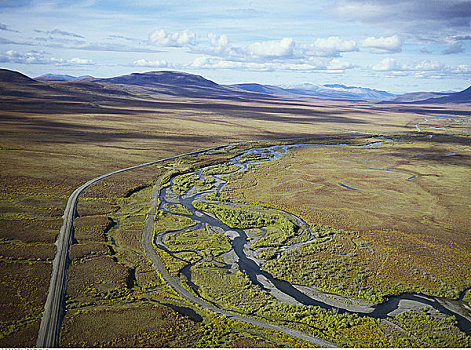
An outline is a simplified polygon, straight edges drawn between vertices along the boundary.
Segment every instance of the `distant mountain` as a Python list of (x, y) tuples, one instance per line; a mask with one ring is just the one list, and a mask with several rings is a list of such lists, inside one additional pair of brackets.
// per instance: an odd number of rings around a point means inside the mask
[(268, 94), (283, 96), (300, 97), (310, 97), (323, 99), (346, 100), (382, 100), (389, 99), (396, 96), (387, 92), (368, 88), (347, 86), (339, 84), (316, 85), (308, 83), (290, 87), (282, 87), (270, 85), (264, 85), (253, 83), (247, 83), (245, 84), (236, 84), (231, 86), (244, 90), (254, 92)]
[(423, 101), (419, 101), (422, 103), (436, 103), (440, 104), (445, 103), (471, 103), (471, 86), (466, 89), (460, 92), (452, 93), (448, 94), (445, 96), (433, 98), (430, 98)]
[(458, 103), (471, 103), (471, 87), (468, 88), (460, 92), (445, 93), (429, 92), (421, 92), (411, 93), (400, 95), (395, 98), (388, 101), (384, 101), (385, 104), (390, 103), (403, 103), (426, 104), (435, 104)]
[(388, 100), (388, 102), (393, 103), (406, 103), (420, 101), (427, 100), (425, 99), (440, 97), (448, 95), (449, 94), (444, 93), (430, 92), (412, 92), (414, 93), (409, 93), (398, 95), (392, 99)]
[(229, 86), (220, 85), (201, 76), (182, 72), (170, 71), (154, 71), (143, 73), (134, 73), (127, 75), (111, 78), (89, 80), (92, 82), (103, 84), (106, 86), (119, 86), (127, 91), (134, 93), (157, 94), (163, 94), (176, 96), (202, 98), (246, 98), (256, 98), (258, 94), (245, 91)]
[(219, 86), (218, 84), (201, 76), (182, 72), (170, 71), (151, 71), (153, 72), (139, 73), (135, 73), (111, 78), (99, 79), (95, 79), (92, 81), (96, 82), (132, 85), (156, 87), (165, 86), (194, 87), (207, 87), (214, 88)]
[(248, 83), (244, 84), (237, 84), (230, 86), (247, 91), (280, 96), (297, 97), (309, 97), (321, 99), (358, 101), (373, 101), (385, 104), (390, 104), (395, 103), (400, 104), (404, 103), (427, 104), (464, 103), (471, 103), (471, 87), (459, 92), (416, 92), (399, 95), (395, 95), (384, 91), (369, 88), (341, 85), (343, 84), (332, 84), (318, 85), (307, 83), (295, 86), (283, 86), (263, 85), (255, 83)]
[[(144, 73), (137, 73), (109, 78), (94, 78), (90, 76), (83, 76), (77, 77), (70, 75), (45, 74), (38, 77), (34, 80), (22, 75), (23, 78), (16, 77), (11, 79), (26, 79), (30, 82), (72, 83), (84, 82), (98, 84), (104, 88), (123, 91), (123, 93), (129, 93), (137, 95), (145, 95), (149, 96), (162, 94), (176, 96), (201, 98), (244, 99), (277, 99), (286, 97), (295, 98), (303, 98), (307, 97), (323, 99), (344, 100), (379, 100), (390, 99), (393, 95), (383, 91), (366, 88), (346, 86), (339, 84), (316, 85), (312, 84), (307, 84), (291, 87), (283, 87), (253, 83), (226, 85), (220, 85), (201, 76), (177, 71), (153, 71)], [(99, 87), (90, 85), (91, 90), (99, 89)], [(74, 89), (80, 86), (75, 84)]]
[(238, 84), (228, 85), (231, 87), (250, 92), (266, 94), (274, 95), (287, 96), (293, 96), (295, 95), (282, 88), (277, 86), (271, 85), (264, 85), (256, 83), (240, 83), (242, 84)]
[(396, 95), (384, 91), (367, 88), (351, 86), (347, 86), (339, 84), (316, 85), (307, 83), (301, 85), (285, 88), (288, 92), (297, 95), (302, 95), (325, 99), (352, 100), (383, 100), (392, 98)]
[(35, 78), (35, 79), (40, 80), (53, 80), (72, 81), (88, 79), (94, 79), (94, 77), (89, 75), (79, 76), (79, 77), (68, 75), (45, 74)]

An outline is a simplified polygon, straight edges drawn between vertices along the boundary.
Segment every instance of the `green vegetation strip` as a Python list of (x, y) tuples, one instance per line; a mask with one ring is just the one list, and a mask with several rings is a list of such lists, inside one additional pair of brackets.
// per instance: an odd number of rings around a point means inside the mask
[(208, 167), (204, 169), (203, 168), (202, 174), (207, 176), (211, 175), (226, 174), (232, 173), (240, 169), (239, 167), (231, 163), (221, 163), (223, 164), (219, 164)]

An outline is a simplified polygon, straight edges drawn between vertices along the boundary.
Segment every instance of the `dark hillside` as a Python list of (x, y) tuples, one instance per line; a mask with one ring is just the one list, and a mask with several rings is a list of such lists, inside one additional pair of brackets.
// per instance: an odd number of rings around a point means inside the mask
[(152, 71), (154, 72), (139, 73), (104, 79), (95, 79), (91, 81), (110, 86), (120, 87), (135, 94), (157, 95), (161, 94), (174, 96), (196, 98), (207, 98), (236, 99), (234, 100), (246, 99), (267, 98), (267, 96), (244, 91), (233, 87), (220, 85), (201, 76), (182, 72), (170, 71)]
[(437, 98), (432, 98), (422, 101), (419, 102), (422, 103), (437, 103), (441, 104), (442, 103), (471, 103), (471, 86), (466, 89), (460, 92), (450, 94), (446, 96)]
[(214, 82), (197, 75), (180, 72), (168, 71), (152, 71), (154, 72), (138, 73), (134, 73), (127, 75), (105, 79), (95, 79), (92, 81), (97, 82), (117, 84), (121, 84), (156, 87), (164, 85), (168, 86), (189, 87), (210, 87), (215, 88), (220, 86)]
[(0, 69), (0, 82), (9, 83), (32, 83), (36, 82), (36, 81), (18, 72), (5, 69)]

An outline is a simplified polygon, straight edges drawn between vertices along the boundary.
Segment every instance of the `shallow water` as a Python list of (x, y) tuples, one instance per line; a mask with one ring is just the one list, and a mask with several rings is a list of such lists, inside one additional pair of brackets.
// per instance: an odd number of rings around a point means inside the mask
[(338, 183), (339, 186), (349, 189), (349, 190), (360, 191), (359, 189), (356, 189), (346, 185), (342, 183)]

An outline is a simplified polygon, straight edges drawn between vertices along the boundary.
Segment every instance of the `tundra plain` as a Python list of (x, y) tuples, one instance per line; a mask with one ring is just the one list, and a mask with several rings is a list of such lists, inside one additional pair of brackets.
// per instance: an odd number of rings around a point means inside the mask
[[(0, 149), (2, 193), (0, 202), (1, 346), (34, 347), (48, 288), (52, 261), (66, 201), (71, 192), (87, 180), (115, 170), (200, 149), (237, 142), (258, 141), (257, 146), (272, 145), (262, 140), (301, 139), (329, 146), (291, 149), (288, 154), (274, 161), (254, 165), (249, 171), (230, 180), (221, 197), (234, 202), (284, 210), (303, 218), (309, 225), (325, 225), (343, 231), (307, 254), (268, 260), (264, 268), (279, 279), (360, 300), (379, 301), (401, 292), (468, 300), (471, 285), (470, 194), (470, 105), (384, 105), (359, 102), (261, 98), (199, 98), (107, 91), (93, 95), (88, 86), (52, 82), (35, 85), (10, 84), (1, 97)], [(140, 242), (153, 184), (160, 178), (223, 163), (254, 145), (244, 144), (226, 150), (181, 159), (112, 176), (92, 186), (80, 198), (68, 273), (66, 310), (62, 325), (60, 346), (153, 347), (303, 347), (311, 345), (298, 339), (216, 315), (192, 304), (167, 286), (144, 253)], [(265, 293), (253, 287), (243, 274), (225, 275), (212, 266), (195, 266), (194, 276), (205, 298), (245, 313), (274, 320), (283, 313), (285, 325), (301, 323), (301, 330), (346, 346), (470, 346), (470, 340), (449, 318), (432, 316), (422, 310), (396, 316), (395, 326), (372, 319), (277, 303)], [(173, 240), (199, 240), (208, 256), (215, 256), (214, 249), (229, 249), (227, 241), (208, 229)], [(163, 214), (156, 222), (155, 230), (169, 231), (192, 226), (186, 218)], [(163, 253), (160, 254), (169, 271), (178, 277), (182, 266)], [(243, 289), (251, 305), (222, 297), (230, 289), (234, 296)], [(377, 147), (355, 148), (339, 144), (363, 144), (377, 140), (392, 140)], [(321, 328), (320, 321), (330, 320), (328, 329)], [(431, 116), (455, 116), (463, 118), (439, 118)], [(316, 326), (306, 320), (316, 319)]]

